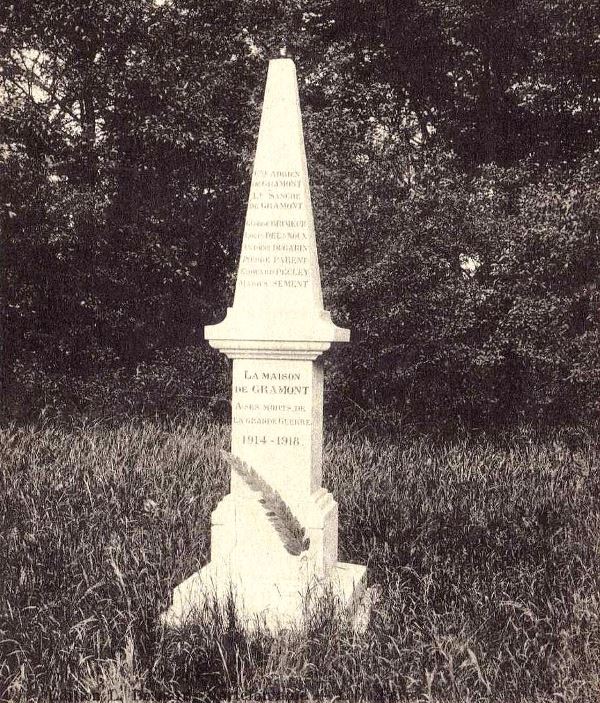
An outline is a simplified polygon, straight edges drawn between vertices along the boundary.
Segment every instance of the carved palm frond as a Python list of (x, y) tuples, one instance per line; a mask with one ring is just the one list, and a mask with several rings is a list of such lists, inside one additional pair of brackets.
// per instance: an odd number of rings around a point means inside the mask
[(230, 465), (251, 489), (260, 494), (259, 502), (263, 505), (268, 518), (279, 536), (285, 548), (290, 554), (297, 556), (309, 549), (310, 541), (305, 530), (277, 491), (272, 488), (252, 467), (237, 457), (227, 452), (223, 452), (223, 455)]

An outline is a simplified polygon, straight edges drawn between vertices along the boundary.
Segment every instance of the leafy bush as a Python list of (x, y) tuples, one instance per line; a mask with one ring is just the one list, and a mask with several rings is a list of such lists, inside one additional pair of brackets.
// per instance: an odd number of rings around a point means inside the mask
[(151, 361), (141, 362), (134, 368), (118, 367), (113, 369), (109, 364), (95, 374), (69, 376), (48, 373), (41, 364), (32, 363), (28, 366), (17, 364), (14, 370), (14, 381), (10, 388), (6, 403), (11, 417), (23, 420), (35, 417), (41, 412), (46, 416), (63, 417), (70, 414), (89, 417), (111, 417), (115, 419), (126, 417), (133, 411), (142, 415), (168, 415), (177, 416), (193, 410), (207, 411), (216, 417), (223, 419), (229, 417), (230, 387), (227, 359), (214, 350), (203, 345), (157, 352)]
[[(339, 322), (354, 329), (353, 344), (335, 352), (331, 387), (363, 407), (392, 407), (418, 419), (460, 418), (474, 424), (539, 418), (558, 421), (597, 415), (600, 410), (600, 298), (597, 282), (600, 271), (600, 167), (597, 153), (570, 167), (543, 169), (531, 163), (509, 168), (488, 165), (472, 179), (461, 173), (452, 157), (444, 154), (424, 170), (405, 196), (394, 185), (373, 196), (363, 197), (361, 179), (345, 178), (343, 186), (353, 188), (343, 203), (334, 197), (322, 209), (326, 257), (337, 259), (327, 267), (327, 294)], [(336, 188), (322, 170), (318, 197)]]

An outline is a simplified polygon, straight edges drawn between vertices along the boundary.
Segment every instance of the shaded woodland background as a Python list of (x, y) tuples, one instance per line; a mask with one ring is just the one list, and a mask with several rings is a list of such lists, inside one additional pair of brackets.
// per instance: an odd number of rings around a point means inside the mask
[(327, 399), (330, 412), (384, 413), (417, 422), (461, 421), (472, 426), (530, 421), (567, 422), (598, 418), (600, 411), (600, 5), (566, 0), (342, 1), (171, 0), (15, 0), (0, 6), (1, 379), (4, 417), (24, 419), (41, 411), (101, 413), (170, 412), (202, 406), (224, 414), (229, 393), (227, 361), (202, 341), (202, 326), (221, 320), (232, 294), (268, 60), (285, 42), (294, 56), (298, 70), (325, 300), (337, 323), (353, 329), (353, 343), (329, 354)]

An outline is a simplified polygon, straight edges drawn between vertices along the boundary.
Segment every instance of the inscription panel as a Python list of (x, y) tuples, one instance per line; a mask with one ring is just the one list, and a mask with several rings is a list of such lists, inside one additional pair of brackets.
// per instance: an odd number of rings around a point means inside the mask
[(312, 468), (313, 432), (322, 432), (321, 416), (313, 417), (314, 378), (312, 361), (235, 359), (233, 371), (232, 413), (232, 452), (258, 471), (282, 495), (292, 499), (310, 493)]

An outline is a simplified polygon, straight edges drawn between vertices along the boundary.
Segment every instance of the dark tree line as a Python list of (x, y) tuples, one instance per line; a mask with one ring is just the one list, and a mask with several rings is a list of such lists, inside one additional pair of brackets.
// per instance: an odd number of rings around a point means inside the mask
[(414, 418), (460, 417), (472, 422), (536, 418), (573, 419), (597, 413), (600, 387), (599, 326), (599, 176), (600, 9), (595, 3), (459, 0), (442, 4), (434, 0), (192, 1), (180, 0), (19, 0), (0, 6), (0, 194), (2, 198), (2, 381), (6, 407), (17, 414), (69, 396), (80, 405), (142, 402), (173, 407), (225, 394), (223, 365), (202, 346), (202, 325), (221, 319), (231, 294), (268, 60), (284, 42), (295, 57), (299, 75), (326, 300), (339, 321), (354, 329), (354, 345), (334, 355), (329, 376), (331, 406), (393, 407)]

